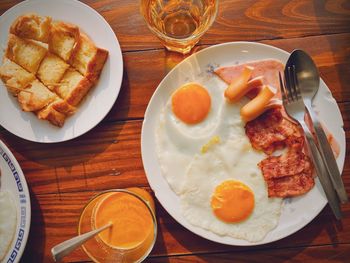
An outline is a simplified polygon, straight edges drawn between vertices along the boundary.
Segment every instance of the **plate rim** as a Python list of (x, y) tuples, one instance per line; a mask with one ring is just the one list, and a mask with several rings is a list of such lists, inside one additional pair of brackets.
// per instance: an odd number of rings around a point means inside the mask
[[(12, 242), (10, 243), (14, 245), (10, 247), (5, 255), (4, 259), (7, 263), (6, 259), (16, 263), (19, 262), (23, 254), (26, 247), (31, 227), (31, 198), (27, 182), (24, 175), (23, 171), (17, 160), (11, 151), (4, 142), (0, 138), (0, 148), (2, 148), (12, 163), (15, 167), (18, 174), (20, 178), (20, 181), (22, 185), (24, 194), (27, 196), (26, 201), (26, 212), (28, 216), (26, 219), (25, 231), (23, 237), (23, 238), (20, 242), (19, 254), (15, 254), (14, 262), (10, 253), (14, 251), (16, 245), (15, 240), (16, 236), (19, 237), (19, 233), (17, 230), (18, 224), (16, 227), (16, 231), (13, 238)], [(17, 218), (21, 216), (20, 214), (17, 214)], [(15, 200), (19, 199), (18, 195)], [(18, 190), (16, 194), (19, 194)], [(17, 211), (19, 209), (17, 206)], [(17, 231), (17, 236), (16, 234)]]
[[(192, 225), (188, 222), (183, 224), (178, 216), (169, 211), (166, 204), (164, 204), (164, 200), (159, 199), (159, 193), (154, 185), (150, 182), (147, 169), (148, 170), (152, 169), (149, 167), (153, 164), (147, 164), (145, 157), (147, 153), (145, 142), (146, 125), (150, 117), (150, 106), (153, 102), (158, 94), (160, 88), (169, 76), (179, 67), (184, 63), (191, 58), (209, 50), (226, 46), (244, 45), (257, 46), (270, 49), (283, 54), (289, 56), (291, 53), (277, 47), (265, 43), (245, 41), (232, 41), (213, 45), (203, 49), (191, 55), (183, 60), (167, 73), (163, 78), (153, 93), (144, 115), (141, 132), (141, 157), (147, 180), (152, 190), (154, 191), (155, 195), (162, 206), (175, 221), (192, 233), (205, 239), (221, 244), (237, 246), (258, 246), (275, 242), (290, 236), (302, 229), (316, 218), (327, 204), (327, 200), (323, 200), (319, 207), (309, 221), (304, 221), (299, 228), (294, 229), (287, 234), (272, 240), (264, 242), (265, 238), (260, 242), (255, 243), (251, 242), (246, 242), (246, 244), (234, 244), (231, 242), (214, 240), (210, 237), (206, 237), (190, 229)], [(340, 109), (336, 101), (335, 100), (337, 109), (341, 118), (341, 122), (340, 124), (343, 134), (345, 134), (344, 127), (344, 123)], [(345, 153), (343, 157), (340, 161), (341, 163), (341, 174), (345, 163)], [(320, 76), (320, 84), (325, 86), (326, 90), (330, 91), (328, 87)], [(339, 142), (339, 144), (343, 143), (345, 152), (346, 152), (346, 138), (343, 142)], [(195, 228), (201, 228), (197, 226), (192, 226)], [(318, 177), (314, 180), (318, 181)], [(333, 99), (331, 91), (330, 93)], [(205, 229), (203, 230), (211, 232)]]
[[(107, 21), (98, 11), (86, 4), (77, 0), (62, 0), (58, 1), (52, 0), (26, 0), (13, 6), (7, 10), (0, 16), (0, 20), (5, 19), (15, 10), (24, 6), (33, 4), (37, 3), (41, 3), (50, 4), (50, 2), (54, 4), (59, 2), (59, 4), (65, 4), (67, 3), (76, 5), (79, 8), (84, 8), (95, 15), (97, 19), (101, 21), (109, 32), (108, 34), (112, 34), (117, 48), (115, 51), (118, 55), (117, 59), (120, 58), (118, 62), (120, 72), (120, 76), (118, 82), (113, 84), (113, 87), (117, 87), (114, 100), (105, 112), (101, 116), (100, 120), (86, 128), (81, 132), (77, 134), (74, 133), (71, 137), (56, 139), (48, 138), (50, 139), (44, 138), (36, 139), (36, 136), (30, 136), (21, 134), (12, 131), (2, 123), (0, 123), (0, 126), (15, 136), (28, 141), (39, 143), (47, 144), (64, 142), (72, 140), (81, 136), (94, 129), (97, 125), (101, 123), (111, 110), (115, 104), (119, 96), (123, 79), (124, 71), (124, 63), (123, 56), (120, 44), (115, 32)], [(93, 88), (94, 90), (100, 83), (96, 83)], [(60, 128), (60, 129), (64, 129), (64, 126)], [(110, 73), (112, 70), (110, 67)], [(81, 26), (77, 24), (80, 28)]]

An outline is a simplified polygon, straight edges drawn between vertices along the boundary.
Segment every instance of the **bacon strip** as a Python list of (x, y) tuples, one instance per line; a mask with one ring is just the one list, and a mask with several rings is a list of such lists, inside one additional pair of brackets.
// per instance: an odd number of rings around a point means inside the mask
[(260, 162), (258, 165), (262, 171), (265, 180), (268, 186), (268, 193), (269, 197), (285, 197), (301, 195), (309, 191), (314, 186), (313, 171), (313, 167), (310, 158), (303, 153), (303, 144), (298, 141), (292, 141), (296, 143), (289, 147), (287, 152), (279, 156), (270, 156)]
[(291, 176), (283, 177), (270, 180), (267, 180), (268, 190), (268, 197), (279, 197), (281, 198), (298, 196), (306, 193), (313, 188), (314, 184), (314, 180), (312, 176), (308, 173), (302, 173)]
[(301, 150), (293, 150), (293, 148), (286, 153), (279, 156), (270, 156), (263, 160), (258, 165), (261, 169), (263, 173), (264, 178), (267, 180), (275, 178), (279, 178), (288, 176), (292, 176), (296, 174), (302, 173), (303, 171), (307, 171), (311, 170), (311, 164), (309, 158)]
[[(301, 133), (298, 125), (283, 116), (283, 109), (279, 108), (274, 108), (267, 111), (256, 119), (246, 124), (246, 133), (250, 140), (253, 147), (258, 150), (262, 150), (270, 156), (263, 160), (258, 165), (262, 172), (268, 187), (268, 197), (288, 197), (300, 195), (306, 193), (314, 186), (313, 171), (313, 166), (308, 156), (303, 152), (304, 148), (304, 138)], [(282, 149), (288, 146), (288, 150), (284, 154), (277, 156), (269, 155), (278, 149)]]
[(275, 108), (268, 110), (257, 118), (247, 123), (245, 127), (246, 134), (250, 140), (253, 147), (257, 150), (261, 150), (268, 154), (272, 154), (275, 150), (281, 149), (285, 147), (287, 143), (292, 144), (287, 139), (291, 140), (292, 138), (298, 140), (301, 136), (298, 126), (285, 118), (282, 115), (280, 108)]

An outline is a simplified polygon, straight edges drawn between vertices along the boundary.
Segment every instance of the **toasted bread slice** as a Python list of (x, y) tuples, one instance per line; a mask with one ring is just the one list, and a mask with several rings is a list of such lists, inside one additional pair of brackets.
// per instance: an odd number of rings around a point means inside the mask
[(0, 77), (8, 89), (13, 95), (17, 96), (20, 90), (27, 88), (28, 84), (34, 80), (35, 76), (31, 73), (28, 72), (20, 66), (10, 60), (5, 58), (3, 63), (0, 67)]
[(69, 115), (71, 115), (75, 113), (76, 109), (74, 106), (72, 106), (69, 104), (64, 100), (63, 100), (57, 96), (57, 97), (54, 102), (50, 103), (52, 104), (52, 108), (59, 112), (64, 114), (68, 116)]
[(92, 86), (92, 84), (87, 78), (83, 76), (77, 71), (72, 68), (69, 68), (66, 72), (61, 81), (59, 85), (56, 86), (55, 90), (58, 95), (65, 100), (71, 105), (75, 106), (79, 104), (79, 103), (82, 99), (87, 93)]
[(80, 33), (79, 44), (74, 53), (72, 57), (71, 64), (74, 67), (83, 75), (88, 78), (92, 82), (96, 82), (97, 78), (98, 79), (106, 60), (108, 56), (108, 51), (97, 47), (90, 39), (86, 34)]
[(22, 38), (32, 39), (46, 43), (48, 43), (50, 31), (51, 23), (51, 17), (45, 16), (40, 16), (36, 14), (26, 14), (17, 18), (13, 23), (10, 28), (10, 33), (18, 36)]
[(66, 117), (66, 115), (62, 113), (59, 112), (52, 107), (52, 104), (49, 104), (43, 109), (37, 112), (37, 115), (39, 119), (46, 120), (55, 125), (59, 127), (62, 127), (64, 124)]
[(41, 110), (37, 112), (37, 115), (39, 119), (47, 120), (53, 124), (57, 126), (62, 127), (64, 124), (66, 117), (74, 113), (75, 111), (75, 107), (73, 107), (63, 100), (57, 97), (54, 101)]
[(60, 57), (65, 61), (69, 61), (73, 52), (77, 45), (80, 36), (79, 29), (77, 26), (70, 24), (58, 21), (52, 23), (50, 35), (48, 44), (49, 46), (49, 50)]
[(32, 41), (28, 40), (22, 39), (12, 34), (9, 35), (8, 46), (6, 52), (6, 57), (18, 64), (28, 71), (34, 74), (36, 73), (38, 69), (41, 62), (47, 53), (48, 50)]
[(37, 76), (51, 91), (57, 83), (59, 83), (67, 69), (69, 68), (69, 64), (65, 63), (61, 58), (51, 53), (48, 53), (42, 61), (39, 68), (37, 74)]
[(18, 95), (18, 100), (20, 104), (23, 111), (37, 111), (43, 108), (53, 101), (58, 97), (46, 87), (39, 81), (35, 80), (30, 83), (28, 88), (19, 92)]

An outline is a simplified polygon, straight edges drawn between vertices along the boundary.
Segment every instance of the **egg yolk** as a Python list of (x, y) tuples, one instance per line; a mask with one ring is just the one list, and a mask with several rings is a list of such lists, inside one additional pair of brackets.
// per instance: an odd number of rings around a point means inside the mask
[(195, 124), (200, 122), (204, 120), (208, 114), (210, 110), (211, 104), (211, 99), (209, 94), (207, 90), (200, 85), (195, 83), (188, 83), (176, 90), (172, 96), (172, 110), (175, 115), (182, 121), (188, 124)]
[(216, 187), (213, 195), (211, 201), (211, 206), (214, 213), (219, 219), (225, 222), (230, 223), (236, 223), (247, 219), (252, 212), (254, 208), (254, 195), (252, 191), (249, 187), (242, 183), (238, 181), (228, 180), (230, 181), (225, 181)]

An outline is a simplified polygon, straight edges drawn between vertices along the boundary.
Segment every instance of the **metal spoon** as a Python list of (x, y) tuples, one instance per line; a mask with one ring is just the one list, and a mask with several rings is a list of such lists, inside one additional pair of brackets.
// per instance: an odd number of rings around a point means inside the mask
[(318, 91), (320, 79), (318, 69), (310, 56), (305, 52), (301, 50), (294, 50), (289, 59), (291, 64), (295, 65), (298, 85), (301, 91), (305, 106), (306, 106), (313, 124), (318, 143), (319, 148), (321, 155), (332, 181), (333, 186), (336, 191), (340, 201), (343, 203), (347, 203), (348, 199), (336, 160), (326, 135), (312, 107), (312, 102)]
[(98, 229), (97, 229), (83, 234), (70, 239), (63, 242), (53, 247), (51, 250), (52, 255), (55, 262), (58, 262), (62, 260), (62, 258), (69, 254), (78, 247), (97, 234), (108, 228), (113, 225), (110, 223)]

